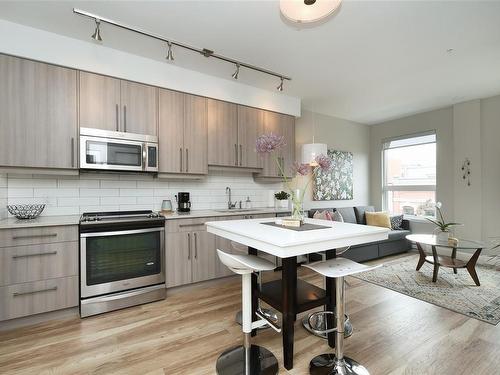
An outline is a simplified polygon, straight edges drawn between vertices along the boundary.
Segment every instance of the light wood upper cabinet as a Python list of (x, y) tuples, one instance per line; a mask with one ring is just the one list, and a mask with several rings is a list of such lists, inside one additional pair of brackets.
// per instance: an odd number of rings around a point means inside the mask
[(122, 122), (122, 131), (133, 133), (151, 135), (157, 136), (157, 125), (158, 107), (157, 102), (158, 88), (151, 86), (123, 80), (120, 82), (121, 86)]
[(151, 86), (92, 73), (80, 72), (80, 126), (84, 127), (149, 135), (157, 135), (157, 125), (158, 107), (157, 102), (158, 88)]
[(193, 95), (185, 94), (184, 99), (184, 146), (185, 160), (184, 162), (185, 168), (184, 172), (191, 174), (207, 174), (208, 170), (207, 147), (208, 149), (207, 116), (207, 99), (203, 97)]
[(80, 71), (80, 80), (80, 127), (93, 128), (112, 131), (120, 131), (121, 100), (120, 85), (120, 80), (116, 78)]
[(7, 167), (20, 167), (77, 169), (77, 74), (75, 70), (0, 54), (0, 166)]
[(208, 164), (220, 166), (238, 166), (238, 106), (235, 104), (213, 99), (207, 99), (208, 125)]
[(183, 169), (182, 160), (184, 152), (184, 94), (175, 91), (160, 89), (159, 92), (159, 172), (166, 173), (182, 173)]
[(160, 89), (159, 100), (159, 173), (195, 175), (208, 174), (207, 147), (207, 102), (205, 98), (164, 89)]
[(263, 161), (261, 156), (256, 153), (256, 141), (258, 137), (264, 133), (264, 111), (259, 109), (242, 106), (238, 106), (238, 123), (239, 165), (243, 167), (256, 168), (262, 168), (263, 164)]
[[(282, 169), (286, 177), (292, 177), (291, 168), (295, 160), (295, 119), (291, 116), (268, 111), (264, 111), (264, 125), (265, 133), (271, 133), (283, 136), (285, 137), (286, 146), (272, 155), (266, 155), (263, 159), (263, 171), (260, 177), (280, 177)], [(278, 163), (276, 162), (275, 157), (278, 157)]]

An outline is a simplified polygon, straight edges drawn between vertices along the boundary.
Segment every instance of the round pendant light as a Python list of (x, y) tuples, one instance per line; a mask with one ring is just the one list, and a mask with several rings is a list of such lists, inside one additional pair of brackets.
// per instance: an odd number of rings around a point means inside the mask
[(294, 22), (301, 23), (309, 23), (318, 21), (332, 14), (339, 6), (342, 0), (280, 0), (280, 11), (286, 18)]

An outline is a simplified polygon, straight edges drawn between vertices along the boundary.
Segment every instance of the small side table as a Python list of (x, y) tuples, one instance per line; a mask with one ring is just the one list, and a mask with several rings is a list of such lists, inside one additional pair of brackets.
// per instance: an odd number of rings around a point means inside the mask
[[(409, 241), (415, 242), (419, 252), (420, 256), (416, 269), (418, 271), (422, 266), (426, 262), (433, 264), (434, 268), (433, 275), (433, 282), (437, 282), (439, 267), (453, 268), (454, 273), (456, 274), (458, 268), (466, 268), (472, 278), (477, 286), (480, 286), (480, 282), (475, 269), (476, 264), (479, 257), (484, 246), (482, 242), (467, 240), (459, 240), (457, 244), (449, 244), (448, 241), (439, 241), (436, 235), (422, 234), (413, 234), (406, 237)], [(464, 249), (475, 250), (475, 251), (469, 260), (465, 262), (456, 258), (457, 249)], [(451, 249), (451, 256), (443, 256), (437, 254), (437, 247), (447, 248)], [(422, 247), (422, 244), (431, 246), (432, 250), (432, 256), (427, 256)]]

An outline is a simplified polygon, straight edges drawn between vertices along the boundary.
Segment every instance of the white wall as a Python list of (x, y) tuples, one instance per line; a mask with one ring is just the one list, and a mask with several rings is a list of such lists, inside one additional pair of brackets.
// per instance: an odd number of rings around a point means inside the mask
[(192, 210), (209, 209), (222, 209), (227, 208), (227, 197), (225, 193), (226, 185), (232, 189), (232, 201), (245, 201), (248, 195), (252, 202), (253, 207), (267, 207), (269, 190), (281, 190), (281, 183), (267, 184), (254, 183), (252, 175), (235, 172), (212, 172), (206, 179), (199, 181), (188, 180), (170, 181), (155, 179), (149, 175), (132, 174), (90, 173), (82, 173), (78, 176), (64, 176), (18, 175), (8, 174), (6, 178), (0, 178), (0, 184), (7, 185), (8, 204), (43, 203), (48, 204), (42, 215), (69, 215), (95, 211), (132, 210), (150, 209), (159, 210), (163, 199), (171, 199), (175, 206), (174, 195), (181, 191), (191, 192)]
[[(358, 123), (330, 116), (314, 113), (315, 133), (315, 142), (320, 143), (326, 143), (329, 149), (334, 149), (342, 151), (349, 151), (353, 153), (354, 162), (353, 171), (353, 200), (327, 201), (312, 201), (312, 189), (310, 188), (305, 197), (304, 208), (335, 207), (341, 207), (363, 205), (370, 204), (369, 163), (369, 151), (370, 147), (369, 138), (369, 127)], [(301, 145), (312, 142), (313, 118), (313, 113), (309, 111), (304, 110), (301, 118), (297, 119), (296, 124), (296, 159), (301, 160)]]
[(194, 71), (185, 69), (175, 65), (149, 59), (120, 51), (94, 43), (71, 38), (3, 20), (0, 20), (0, 52), (79, 69), (108, 75), (213, 98), (265, 109), (296, 116), (300, 116), (300, 99), (288, 96), (276, 91), (269, 91), (242, 84), (233, 80), (220, 78)]

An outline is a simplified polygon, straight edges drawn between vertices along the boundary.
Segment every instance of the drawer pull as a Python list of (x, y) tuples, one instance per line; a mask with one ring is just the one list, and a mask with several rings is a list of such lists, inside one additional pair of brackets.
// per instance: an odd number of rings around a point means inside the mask
[(32, 291), (26, 292), (15, 292), (13, 293), (13, 297), (23, 296), (24, 295), (29, 295), (44, 292), (52, 291), (56, 291), (58, 288), (56, 285), (55, 287), (44, 289)]
[(52, 255), (56, 255), (57, 253), (57, 251), (51, 251), (53, 252), (36, 253), (21, 255), (15, 255), (11, 257), (14, 259), (25, 258), (39, 256)]
[(56, 237), (57, 235), (57, 233), (52, 233), (48, 234), (44, 234), (28, 235), (13, 236), (12, 238), (13, 240), (24, 239), (36, 238), (49, 237)]
[(180, 229), (181, 228), (186, 227), (199, 226), (203, 226), (206, 224), (204, 223), (194, 223), (192, 224), (179, 224)]

